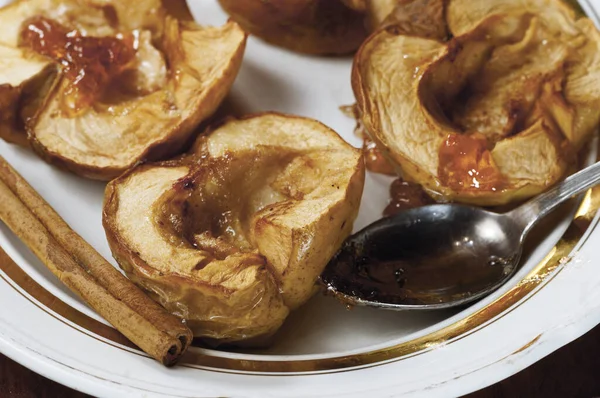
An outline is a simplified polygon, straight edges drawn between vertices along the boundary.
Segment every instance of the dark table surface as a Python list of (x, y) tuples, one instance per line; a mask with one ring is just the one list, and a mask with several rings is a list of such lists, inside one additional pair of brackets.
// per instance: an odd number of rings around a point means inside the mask
[[(574, 342), (564, 347), (537, 363), (510, 378), (490, 387), (472, 394), (467, 398), (501, 398), (505, 397), (550, 398), (554, 397), (577, 398), (600, 397), (600, 325)], [(0, 397), (35, 398), (78, 398), (87, 397), (86, 395), (67, 388), (34, 373), (0, 354)]]

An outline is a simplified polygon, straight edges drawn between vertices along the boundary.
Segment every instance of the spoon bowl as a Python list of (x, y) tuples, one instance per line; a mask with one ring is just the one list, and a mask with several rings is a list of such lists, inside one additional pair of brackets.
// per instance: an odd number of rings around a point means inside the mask
[(527, 234), (538, 221), (563, 202), (600, 182), (600, 162), (569, 177), (551, 189), (508, 213), (500, 214), (475, 207), (455, 204), (442, 204), (426, 206), (405, 211), (391, 217), (381, 219), (348, 238), (321, 275), (321, 283), (325, 285), (328, 291), (347, 304), (362, 305), (395, 310), (415, 309), (420, 310), (442, 309), (460, 306), (484, 297), (503, 285), (517, 270), (524, 240)]
[(500, 286), (512, 275), (520, 259), (522, 227), (510, 217), (494, 213), (478, 208), (459, 205), (439, 204), (409, 210), (388, 218), (384, 218), (353, 235), (331, 261), (321, 278), (331, 291), (347, 296), (345, 300), (355, 304), (380, 303), (389, 308), (405, 309), (413, 308), (442, 309), (463, 304), (479, 298), (490, 290)]

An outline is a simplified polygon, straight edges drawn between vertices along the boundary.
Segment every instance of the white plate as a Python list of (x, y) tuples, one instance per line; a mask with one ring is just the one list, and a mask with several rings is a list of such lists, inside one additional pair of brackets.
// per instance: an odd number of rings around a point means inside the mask
[[(136, 396), (145, 397), (166, 396), (189, 397), (229, 396), (276, 397), (337, 396), (390, 396), (395, 395), (444, 397), (464, 394), (494, 383), (521, 370), (600, 323), (600, 273), (597, 269), (597, 259), (600, 255), (600, 232), (595, 215), (600, 199), (600, 189), (589, 193), (577, 211), (568, 209), (544, 230), (551, 231), (535, 244), (518, 274), (495, 294), (461, 312), (397, 313), (358, 308), (348, 311), (332, 299), (318, 296), (288, 319), (271, 350), (260, 352), (224, 352), (192, 348), (179, 367), (166, 369), (126, 343), (121, 336), (71, 294), (44, 267), (4, 226), (0, 226), (0, 244), (10, 258), (0, 255), (0, 351), (38, 373), (76, 389), (101, 397)], [(232, 92), (233, 101), (246, 112), (274, 110), (312, 117), (332, 127), (354, 145), (361, 143), (353, 134), (354, 121), (343, 115), (337, 107), (354, 102), (349, 82), (351, 62), (350, 58), (320, 58), (293, 54), (250, 38), (243, 65)], [(104, 184), (88, 181), (50, 167), (31, 153), (1, 142), (0, 151), (81, 235), (112, 261), (101, 224), (101, 207)], [(376, 219), (386, 203), (389, 179), (369, 174), (360, 214), (355, 226), (359, 228)], [(191, 1), (195, 16), (202, 23), (219, 25), (227, 19), (214, 0)], [(600, 0), (585, 0), (585, 11), (600, 10)]]

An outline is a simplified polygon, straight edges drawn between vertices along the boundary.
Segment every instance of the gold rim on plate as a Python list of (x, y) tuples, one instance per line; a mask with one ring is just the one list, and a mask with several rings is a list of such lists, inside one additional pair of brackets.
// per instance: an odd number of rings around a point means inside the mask
[[(420, 337), (388, 347), (362, 353), (328, 358), (293, 360), (269, 360), (219, 357), (199, 350), (190, 350), (181, 361), (180, 366), (211, 371), (242, 374), (258, 374), (263, 376), (324, 374), (350, 371), (367, 367), (373, 367), (423, 354), (434, 348), (443, 344), (452, 344), (494, 323), (526, 302), (538, 292), (561, 271), (570, 254), (578, 243), (586, 244), (581, 240), (587, 231), (589, 237), (594, 231), (598, 223), (591, 224), (600, 204), (600, 187), (596, 187), (586, 193), (567, 230), (542, 261), (538, 264), (517, 284), (488, 305), (443, 328)], [(0, 246), (0, 269), (4, 274), (0, 273), (0, 278), (25, 298), (52, 317), (80, 332), (103, 343), (139, 356), (148, 357), (115, 329), (81, 312), (58, 298), (35, 281), (14, 262)], [(539, 336), (517, 351), (518, 352), (531, 346), (538, 340)], [(583, 14), (576, 0), (566, 0), (569, 4), (573, 5)]]

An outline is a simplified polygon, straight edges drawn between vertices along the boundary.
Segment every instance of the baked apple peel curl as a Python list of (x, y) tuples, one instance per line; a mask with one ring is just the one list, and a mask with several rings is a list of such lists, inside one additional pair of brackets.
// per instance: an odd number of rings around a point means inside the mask
[(44, 159), (86, 177), (104, 180), (112, 179), (140, 161), (160, 159), (174, 155), (188, 142), (195, 128), (215, 111), (229, 90), (240, 67), (245, 47), (246, 35), (235, 22), (229, 22), (219, 28), (195, 25), (184, 0), (171, 1), (147, 0), (133, 3), (120, 0), (32, 0), (16, 2), (0, 10), (0, 54), (4, 55), (0, 67), (0, 136), (8, 141), (29, 145)]
[(551, 0), (523, 1), (482, 1), (450, 0), (444, 23), (453, 37), (446, 41), (421, 33), (422, 26), (412, 29), (406, 23), (388, 26), (372, 35), (363, 45), (355, 57), (352, 81), (361, 119), (367, 131), (406, 179), (421, 184), (430, 194), (440, 199), (483, 205), (501, 205), (533, 196), (560, 180), (576, 166), (577, 154), (597, 129), (600, 119), (600, 91), (597, 83), (600, 79), (600, 34), (588, 18), (580, 18), (560, 1)]
[(364, 181), (364, 163), (361, 152), (345, 142), (333, 131), (315, 120), (269, 113), (230, 122), (199, 138), (188, 155), (171, 161), (139, 165), (108, 184), (105, 196), (103, 223), (113, 255), (132, 280), (151, 293), (167, 310), (184, 318), (196, 335), (214, 343), (242, 343), (247, 345), (264, 343), (280, 326), (289, 313), (308, 300), (315, 291), (315, 282), (329, 260), (350, 232), (359, 207)]

